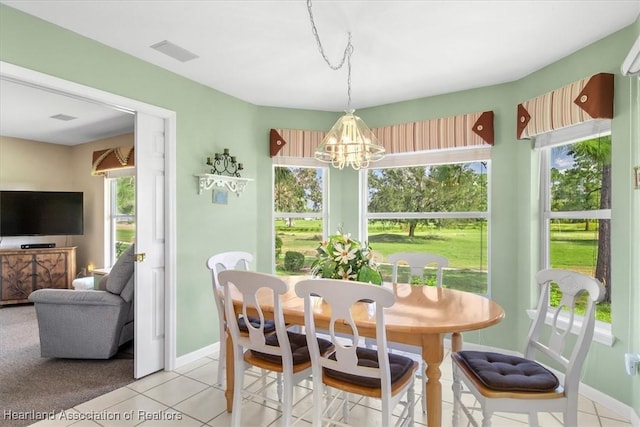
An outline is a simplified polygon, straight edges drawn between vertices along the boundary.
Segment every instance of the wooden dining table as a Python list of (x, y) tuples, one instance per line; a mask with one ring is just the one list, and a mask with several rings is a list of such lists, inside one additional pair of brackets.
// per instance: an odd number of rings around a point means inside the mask
[[(386, 283), (382, 285), (392, 288), (396, 297), (396, 303), (385, 310), (385, 322), (388, 341), (417, 346), (421, 348), (422, 357), (426, 364), (426, 374), (428, 379), (426, 396), (427, 420), (429, 426), (442, 426), (442, 391), (440, 366), (444, 357), (444, 336), (452, 332), (451, 351), (459, 351), (462, 347), (462, 332), (485, 328), (499, 323), (504, 317), (504, 310), (495, 301), (480, 295), (457, 290), (418, 285)], [(295, 294), (295, 283), (309, 276), (283, 276), (282, 279), (289, 284), (289, 291), (280, 298), (286, 324), (304, 325), (304, 301)], [(371, 303), (359, 302), (354, 307), (352, 313), (361, 336), (375, 338), (375, 310), (371, 310)], [(227, 411), (231, 413), (233, 402), (233, 362), (233, 345), (229, 334), (227, 334), (227, 350), (226, 357), (227, 375), (225, 396), (227, 401)], [(320, 298), (314, 298), (314, 317), (317, 329), (328, 329), (330, 317), (330, 307)], [(273, 298), (271, 291), (265, 288), (258, 292), (258, 300), (265, 317), (273, 316)], [(231, 292), (237, 313), (241, 310), (240, 294)], [(352, 332), (346, 326), (343, 332)]]

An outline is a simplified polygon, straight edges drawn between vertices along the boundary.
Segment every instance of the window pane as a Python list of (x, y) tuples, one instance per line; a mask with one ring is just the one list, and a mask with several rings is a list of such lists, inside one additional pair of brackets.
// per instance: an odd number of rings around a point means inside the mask
[[(605, 301), (599, 304), (596, 311), (596, 319), (611, 323), (610, 311), (611, 297), (610, 252), (611, 164), (611, 135), (605, 135), (561, 146), (549, 148), (548, 172), (549, 180), (545, 185), (548, 190), (548, 205), (545, 209), (546, 218), (552, 218), (544, 222), (549, 237), (548, 246), (548, 263), (546, 267), (565, 269), (582, 273), (596, 278), (604, 284), (606, 291)], [(553, 286), (549, 305), (557, 307), (559, 295)]]
[(322, 212), (322, 174), (323, 170), (319, 168), (279, 167), (274, 167), (275, 181), (274, 196), (275, 212), (296, 212), (300, 213), (305, 212)]
[[(609, 234), (610, 220), (577, 220), (555, 219), (550, 222), (550, 267), (575, 271), (592, 277), (596, 277), (604, 283), (610, 281), (610, 255)], [(596, 319), (611, 323), (610, 312), (610, 302), (605, 302), (599, 304), (596, 311)], [(556, 308), (559, 302), (559, 294), (555, 287), (551, 288), (550, 305)], [(582, 304), (582, 311), (586, 305), (586, 295)]]
[(274, 168), (274, 186), (275, 236), (275, 270), (278, 275), (291, 275), (308, 274), (319, 244), (323, 239), (323, 180), (324, 168), (293, 167), (279, 166)]
[(446, 212), (487, 211), (487, 165), (485, 161), (469, 163), (399, 168), (371, 169), (368, 175), (368, 211), (372, 213), (389, 212)]
[[(429, 252), (449, 258), (449, 267), (443, 271), (443, 286), (483, 294), (488, 293), (487, 240), (488, 221), (472, 212), (486, 212), (488, 207), (487, 186), (487, 162), (478, 162), (379, 169), (370, 170), (368, 174), (368, 213), (394, 213), (391, 219), (368, 219), (368, 239), (373, 251), (379, 254), (380, 269), (385, 281), (391, 280), (392, 266), (386, 263), (387, 256), (392, 253), (403, 252)], [(411, 277), (409, 267), (399, 267), (398, 281), (417, 284), (436, 285), (436, 268), (426, 268), (421, 277)], [(446, 213), (470, 212), (471, 218), (441, 218), (408, 218), (417, 213)]]
[(122, 177), (114, 178), (111, 187), (111, 205), (112, 209), (111, 216), (111, 265), (113, 265), (118, 257), (132, 244), (135, 238), (136, 211), (135, 208), (135, 176), (124, 176)]
[(115, 253), (117, 258), (131, 245), (135, 238), (135, 217), (123, 218), (125, 217), (120, 217), (115, 220)]
[(611, 148), (611, 138), (609, 134), (608, 136), (581, 141), (576, 143), (552, 148), (550, 159), (550, 190), (551, 198), (550, 203), (551, 211), (577, 211), (603, 209), (610, 209), (610, 198), (609, 194), (611, 174), (610, 162)]
[[(441, 255), (449, 259), (449, 267), (443, 271), (443, 287), (484, 294), (488, 293), (487, 232), (487, 219), (444, 219), (414, 220), (398, 219), (396, 220), (368, 220), (368, 239), (373, 251), (378, 254), (377, 258), (380, 263), (380, 270), (384, 281), (391, 281), (392, 266), (386, 263), (387, 256), (392, 253), (401, 252), (427, 252)], [(426, 268), (423, 277), (409, 277), (410, 273), (409, 269), (400, 267), (398, 274), (398, 281), (420, 284), (435, 285), (435, 268)]]
[(319, 219), (283, 218), (276, 218), (275, 224), (276, 236), (276, 274), (281, 275), (301, 275), (310, 273), (310, 267), (315, 257), (317, 248), (323, 239), (323, 221)]
[(135, 215), (135, 178), (132, 176), (126, 176), (124, 177), (120, 177), (116, 179), (116, 215)]

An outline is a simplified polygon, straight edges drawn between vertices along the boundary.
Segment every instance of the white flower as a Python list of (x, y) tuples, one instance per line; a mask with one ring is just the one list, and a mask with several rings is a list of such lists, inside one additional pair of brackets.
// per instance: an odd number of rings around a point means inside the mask
[(355, 258), (355, 255), (358, 250), (357, 246), (350, 250), (351, 246), (349, 243), (343, 245), (337, 242), (334, 246), (335, 249), (334, 254), (335, 257), (334, 260), (343, 264), (347, 264), (351, 260)]
[(342, 266), (340, 266), (337, 273), (339, 277), (343, 280), (348, 280), (352, 279), (356, 280), (357, 276), (356, 274), (352, 272), (352, 269), (350, 265), (346, 271), (345, 271)]

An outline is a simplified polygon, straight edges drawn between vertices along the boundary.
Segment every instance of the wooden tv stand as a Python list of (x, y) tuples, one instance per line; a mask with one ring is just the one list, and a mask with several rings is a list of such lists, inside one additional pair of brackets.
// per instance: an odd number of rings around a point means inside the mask
[(64, 247), (60, 248), (28, 249), (0, 249), (0, 306), (4, 305), (28, 302), (28, 297), (30, 293), (38, 289), (51, 288), (67, 289), (72, 287), (72, 282), (76, 274), (76, 247)]

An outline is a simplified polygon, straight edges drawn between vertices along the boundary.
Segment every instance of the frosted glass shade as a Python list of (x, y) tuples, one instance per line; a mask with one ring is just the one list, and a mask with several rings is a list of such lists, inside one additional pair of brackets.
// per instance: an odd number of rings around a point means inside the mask
[(340, 117), (325, 137), (315, 152), (315, 158), (323, 162), (330, 163), (337, 168), (342, 169), (346, 166), (350, 166), (355, 169), (367, 168), (370, 163), (381, 159), (385, 153), (385, 148), (377, 144), (377, 138), (361, 119), (351, 111)]

